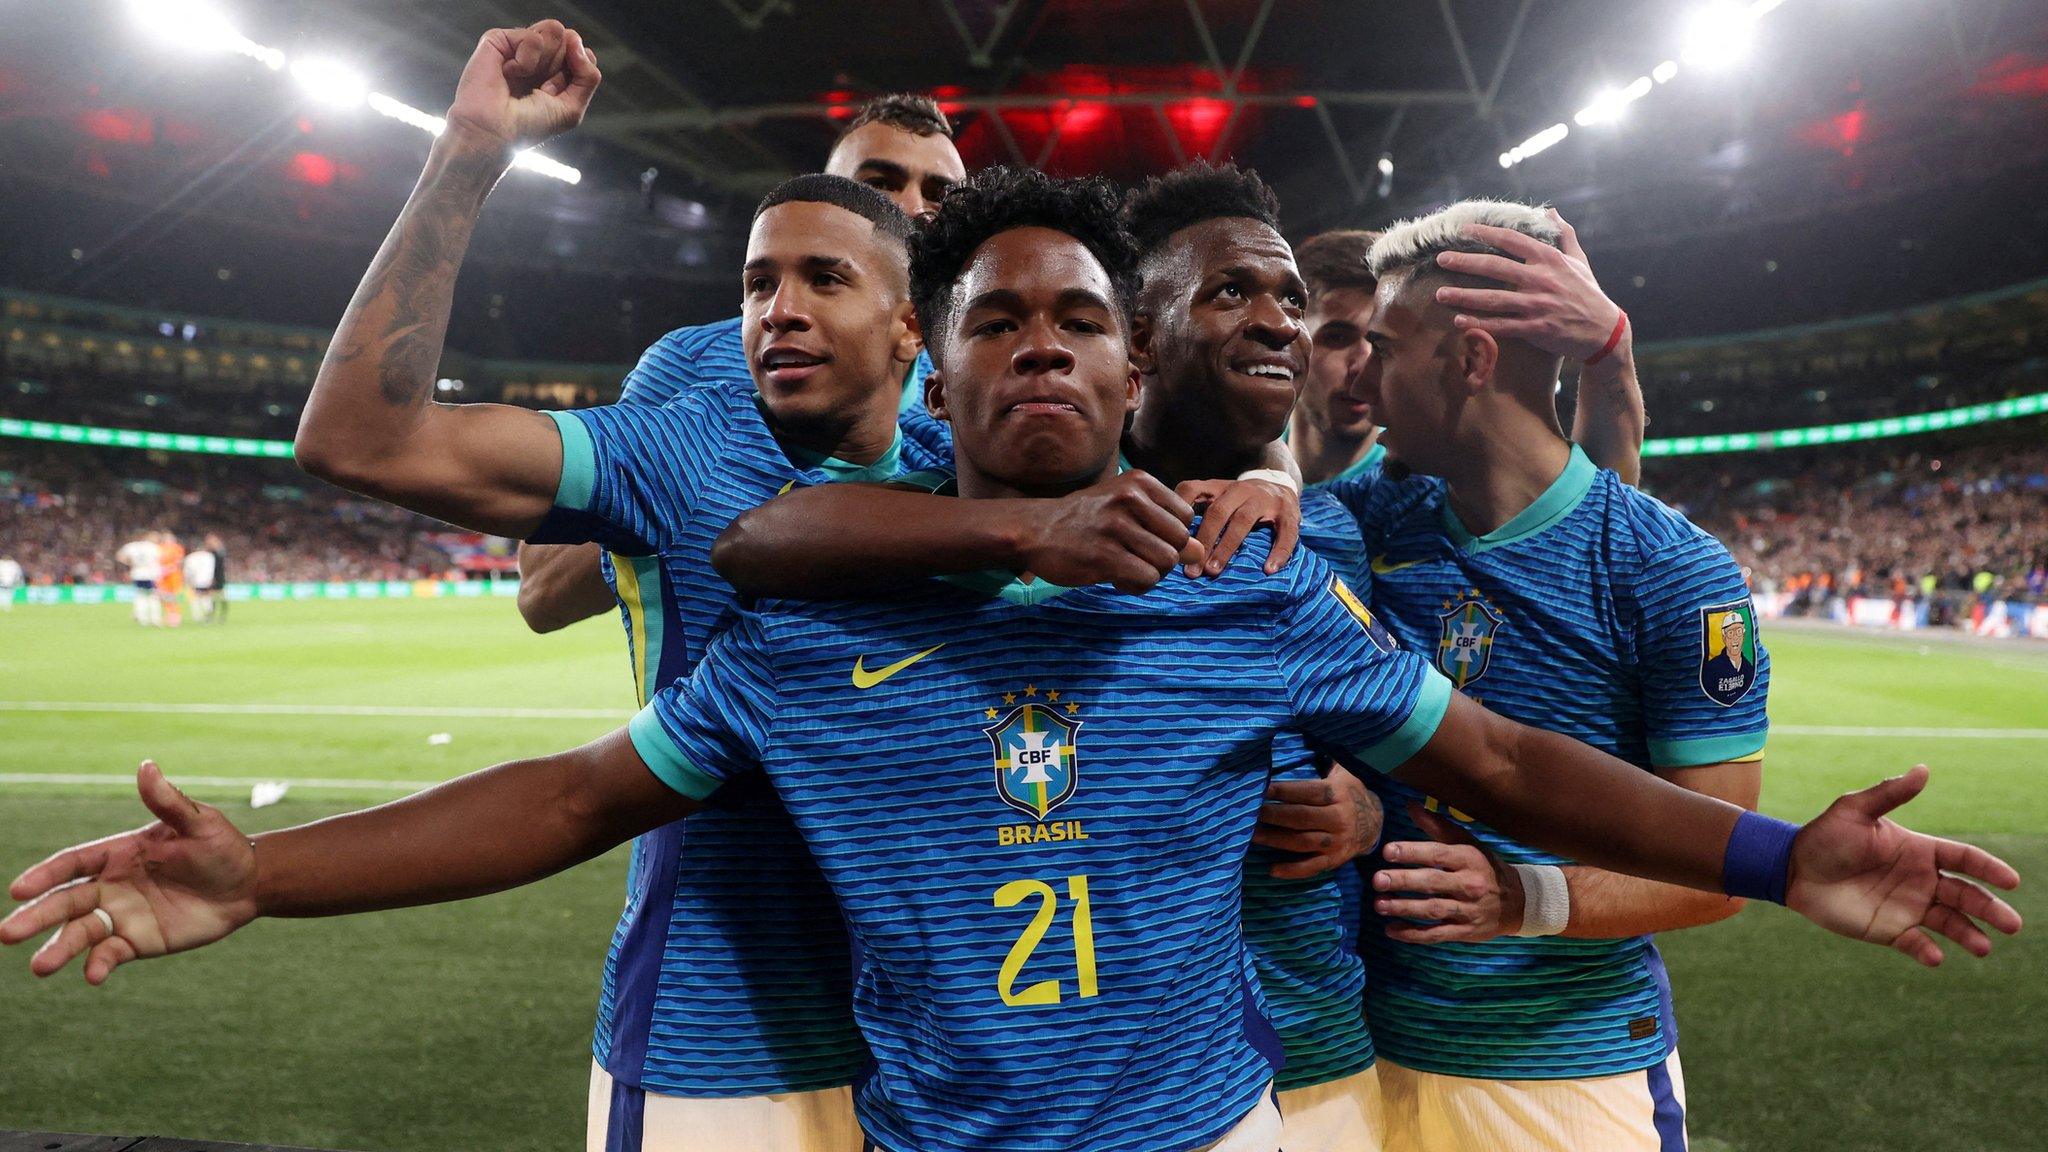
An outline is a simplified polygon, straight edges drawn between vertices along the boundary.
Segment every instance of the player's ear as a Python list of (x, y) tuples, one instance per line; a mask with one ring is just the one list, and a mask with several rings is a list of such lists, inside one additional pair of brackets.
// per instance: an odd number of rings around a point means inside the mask
[(905, 364), (913, 363), (924, 348), (921, 329), (913, 303), (906, 299), (897, 305), (892, 314), (892, 335), (894, 339), (891, 357), (897, 362)]
[(1147, 312), (1139, 312), (1133, 316), (1130, 340), (1130, 356), (1134, 371), (1143, 375), (1153, 375), (1156, 371), (1156, 362), (1153, 350), (1155, 327), (1152, 315)]
[(1469, 392), (1476, 393), (1493, 383), (1502, 348), (1490, 333), (1475, 328), (1456, 332), (1453, 336), (1453, 366), (1459, 380)]
[(936, 419), (950, 423), (950, 416), (946, 404), (944, 375), (936, 367), (926, 376), (924, 384), (925, 392), (925, 401), (928, 412)]
[(1125, 409), (1127, 415), (1135, 413), (1140, 405), (1142, 393), (1143, 376), (1134, 361), (1129, 367), (1126, 384)]

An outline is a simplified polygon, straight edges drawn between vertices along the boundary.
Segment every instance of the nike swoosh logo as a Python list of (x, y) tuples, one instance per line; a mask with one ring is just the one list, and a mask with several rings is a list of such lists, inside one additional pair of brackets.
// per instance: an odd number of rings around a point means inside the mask
[(1427, 562), (1422, 560), (1400, 563), (1389, 563), (1384, 556), (1376, 556), (1370, 560), (1370, 570), (1377, 575), (1386, 575), (1406, 568), (1415, 566)]
[(942, 643), (870, 672), (864, 668), (864, 657), (857, 657), (851, 676), (851, 682), (856, 689), (865, 690), (877, 685), (942, 648)]

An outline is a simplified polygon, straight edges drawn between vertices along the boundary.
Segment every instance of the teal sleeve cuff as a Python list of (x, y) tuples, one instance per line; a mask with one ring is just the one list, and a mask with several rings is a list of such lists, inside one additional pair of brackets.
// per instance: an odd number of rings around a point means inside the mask
[(629, 738), (644, 762), (656, 777), (676, 792), (693, 800), (704, 800), (721, 787), (723, 782), (702, 771), (688, 760), (667, 733), (653, 707), (649, 706), (639, 711), (628, 724)]
[(563, 453), (562, 469), (555, 500), (556, 506), (589, 512), (594, 491), (595, 475), (595, 457), (593, 441), (585, 424), (570, 411), (549, 411), (544, 414), (554, 420), (561, 437)]
[(1767, 740), (1767, 728), (1756, 731), (1722, 736), (1667, 740), (1650, 739), (1647, 744), (1653, 768), (1681, 768), (1723, 763), (1754, 756), (1763, 751)]
[(1393, 734), (1370, 747), (1357, 752), (1358, 757), (1381, 774), (1390, 773), (1411, 758), (1434, 736), (1446, 713), (1453, 690), (1448, 680), (1432, 667), (1426, 667), (1413, 710)]

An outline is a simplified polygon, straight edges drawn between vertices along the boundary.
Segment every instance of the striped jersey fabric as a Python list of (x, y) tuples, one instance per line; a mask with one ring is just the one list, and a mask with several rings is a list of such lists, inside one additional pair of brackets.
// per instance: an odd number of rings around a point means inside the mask
[[(1768, 657), (1756, 639), (1743, 575), (1722, 545), (1666, 506), (1594, 466), (1576, 447), (1564, 472), (1531, 507), (1494, 532), (1474, 538), (1449, 511), (1441, 481), (1422, 478), (1382, 482), (1358, 511), (1374, 571), (1373, 606), (1406, 648), (1425, 655), (1461, 691), (1508, 718), (1582, 741), (1647, 770), (1709, 764), (1755, 756), (1765, 746)], [(1658, 1065), (1677, 1043), (1666, 975), (1650, 937), (1615, 940), (1503, 937), (1481, 944), (1410, 945), (1392, 942), (1368, 910), (1360, 935), (1369, 966), (1368, 1013), (1379, 1054), (1417, 1070), (1485, 1079), (1558, 1079), (1604, 1076)], [(1449, 814), (1503, 860), (1525, 863), (1571, 863), (1513, 842), (1393, 779), (1380, 779), (1388, 841), (1427, 838), (1406, 813), (1412, 803)], [(1707, 636), (1733, 614), (1745, 620), (1751, 657), (1742, 690), (1710, 692), (1709, 659), (1721, 646)]]
[[(835, 903), (771, 790), (739, 788), (711, 810), (638, 839), (626, 904), (607, 955), (594, 1044), (596, 1058), (621, 1083), (673, 1096), (746, 1096), (850, 1084), (867, 1058), (850, 1015), (850, 959)], [(712, 638), (732, 622), (736, 594), (709, 566), (710, 545), (732, 519), (795, 483), (890, 479), (899, 468), (927, 468), (941, 461), (935, 449), (906, 434), (872, 466), (829, 460), (792, 461), (773, 437), (754, 397), (733, 387), (685, 387), (665, 407), (631, 404), (550, 414), (562, 432), (565, 464), (556, 507), (532, 541), (539, 543), (599, 542), (609, 549), (641, 702), (694, 667)]]
[(877, 1146), (905, 1152), (1138, 1152), (1199, 1148), (1221, 1136), (1260, 1101), (1279, 1058), (1241, 930), (1240, 877), (1280, 731), (1389, 769), (1433, 735), (1451, 691), (1421, 657), (1399, 651), (1321, 562), (1306, 554), (1273, 578), (1261, 573), (1266, 543), (1255, 536), (1243, 561), (1212, 581), (1172, 575), (1145, 596), (1017, 582), (1006, 574), (923, 584), (878, 601), (766, 604), (719, 639), (689, 682), (666, 689), (630, 725), (634, 743), (656, 774), (687, 795), (710, 798), (764, 776), (782, 797), (842, 904), (858, 958), (854, 1008), (877, 1064), (855, 1091), (861, 1123)]

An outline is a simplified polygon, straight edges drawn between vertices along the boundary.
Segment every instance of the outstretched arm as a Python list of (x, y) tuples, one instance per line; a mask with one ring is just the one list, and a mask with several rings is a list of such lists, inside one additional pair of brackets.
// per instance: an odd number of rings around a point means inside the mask
[(23, 873), (8, 889), (13, 899), (28, 901), (0, 923), (0, 944), (18, 944), (54, 927), (60, 930), (30, 961), (34, 974), (47, 977), (86, 952), (85, 978), (98, 985), (121, 963), (198, 948), (221, 939), (259, 916), (294, 917), (334, 915), (469, 898), (528, 883), (593, 857), (641, 832), (689, 815), (698, 805), (660, 783), (622, 729), (575, 750), (489, 768), (389, 804), (247, 839), (218, 809), (192, 801), (169, 783), (154, 763), (145, 761), (137, 776), (141, 799), (158, 820), (141, 829), (63, 850)]
[[(1562, 882), (1561, 903), (1542, 891), (1546, 877), (1530, 873), (1546, 866), (1511, 865), (1494, 856), (1466, 831), (1437, 813), (1411, 809), (1411, 815), (1431, 840), (1387, 844), (1390, 865), (1374, 875), (1375, 908), (1388, 922), (1387, 936), (1407, 943), (1481, 942), (1506, 934), (1552, 934), (1571, 938), (1616, 939), (1705, 925), (1733, 916), (1744, 902), (1735, 898), (1580, 865), (1548, 869), (1552, 883)], [(1666, 770), (1663, 777), (1682, 787), (1754, 810), (1761, 787), (1761, 763), (1753, 761)]]
[(321, 367), (295, 439), (295, 458), (308, 473), (346, 488), (479, 531), (522, 538), (536, 528), (551, 506), (561, 473), (561, 443), (552, 422), (540, 413), (505, 405), (430, 403), (460, 267), (485, 199), (517, 152), (579, 124), (600, 79), (594, 58), (576, 33), (549, 19), (524, 29), (496, 29), (484, 35), (465, 68), (444, 131), (433, 145), (425, 171), (348, 307)]
[(1437, 289), (1438, 302), (1469, 312), (1453, 318), (1459, 328), (1480, 328), (1498, 337), (1520, 339), (1581, 366), (1572, 437), (1595, 464), (1615, 471), (1629, 484), (1637, 484), (1647, 418), (1632, 355), (1632, 329), (1621, 309), (1600, 288), (1572, 226), (1553, 209), (1548, 212), (1562, 234), (1562, 252), (1514, 230), (1476, 224), (1467, 226), (1466, 233), (1514, 257), (1454, 252), (1440, 253), (1438, 263), (1448, 270), (1485, 277), (1504, 285), (1499, 290), (1448, 286)]
[(1516, 840), (1599, 867), (1700, 890), (1775, 899), (1839, 935), (1891, 946), (1930, 966), (1941, 962), (1941, 952), (1926, 932), (1939, 932), (1978, 956), (1988, 953), (1991, 941), (1975, 919), (2010, 935), (2020, 929), (2020, 916), (2008, 905), (1960, 875), (2008, 889), (2018, 886), (2018, 875), (2010, 866), (1976, 847), (1914, 833), (1883, 817), (1925, 787), (1925, 767), (1840, 798), (1821, 816), (1796, 830), (1717, 799), (1687, 790), (1566, 737), (1515, 724), (1452, 692), (1442, 722), (1425, 746), (1394, 771), (1401, 779), (1468, 812)]
[(825, 598), (860, 594), (891, 582), (996, 569), (1024, 572), (1066, 587), (1108, 582), (1129, 593), (1147, 590), (1177, 564), (1201, 559), (1187, 531), (1194, 515), (1188, 504), (1144, 472), (1128, 472), (1062, 499), (965, 500), (899, 488), (854, 484), (821, 485), (787, 493), (741, 515), (721, 534), (712, 551), (713, 567), (742, 593), (759, 597)]
[(617, 604), (600, 568), (602, 549), (598, 544), (560, 545), (540, 545), (521, 543), (518, 550), (519, 588), (516, 606), (529, 628), (538, 634), (551, 632), (602, 614)]

